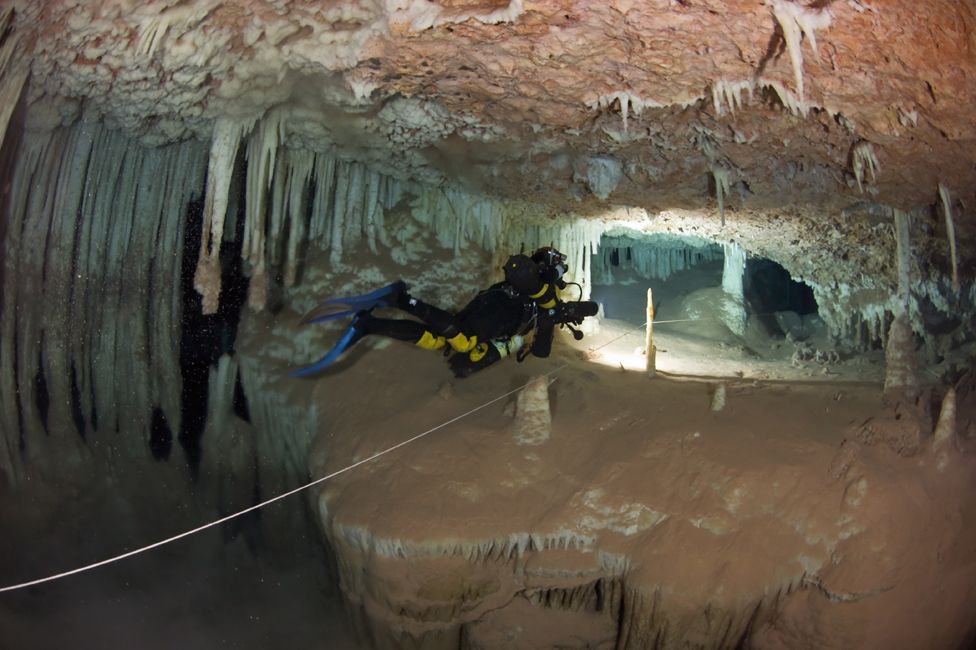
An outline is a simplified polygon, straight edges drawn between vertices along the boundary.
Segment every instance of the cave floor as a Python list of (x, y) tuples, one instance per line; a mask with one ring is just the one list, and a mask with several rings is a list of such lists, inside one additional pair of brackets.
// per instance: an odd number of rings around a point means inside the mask
[[(406, 637), (429, 640), (462, 633), (469, 647), (612, 647), (624, 624), (613, 606), (596, 607), (584, 594), (613, 585), (668, 616), (671, 638), (705, 643), (719, 626), (744, 631), (754, 613), (790, 602), (789, 622), (767, 620), (757, 647), (886, 647), (907, 633), (925, 647), (940, 624), (945, 638), (958, 633), (961, 613), (976, 596), (974, 566), (961, 561), (976, 542), (973, 526), (942, 526), (945, 517), (976, 518), (976, 502), (967, 496), (974, 486), (971, 462), (940, 474), (925, 448), (905, 457), (894, 453), (899, 427), (884, 417), (879, 383), (843, 381), (817, 371), (804, 375), (818, 382), (761, 381), (760, 367), (706, 360), (694, 370), (722, 375), (727, 389), (726, 407), (717, 413), (709, 408), (717, 382), (691, 377), (650, 379), (620, 363), (599, 364), (587, 349), (617, 335), (611, 326), (576, 343), (561, 337), (548, 360), (507, 361), (467, 380), (455, 381), (440, 356), (397, 344), (361, 345), (332, 370), (310, 382), (312, 399), (326, 412), (311, 452), (312, 476), (322, 476), (429, 430), (429, 435), (322, 485), (319, 509), (338, 557), (346, 597), (380, 647), (398, 647)], [(552, 430), (538, 445), (520, 442), (515, 392), (532, 378), (549, 372)], [(925, 610), (930, 620), (920, 627), (880, 626), (884, 611), (900, 611), (936, 589), (948, 589), (946, 613)], [(805, 645), (788, 634), (830, 620), (830, 634)], [(652, 615), (624, 597), (634, 629), (653, 629)], [(950, 549), (945, 574), (919, 568), (936, 548)], [(586, 633), (566, 624), (566, 607), (594, 615)], [(844, 610), (835, 609), (846, 593), (866, 602)], [(469, 411), (459, 422), (431, 430)], [(633, 355), (634, 342), (618, 344)], [(504, 627), (506, 645), (495, 646)]]
[[(743, 339), (726, 334), (698, 331), (686, 324), (665, 322), (654, 326), (654, 337), (656, 369), (667, 376), (707, 379), (743, 379), (773, 381), (882, 384), (884, 376), (884, 354), (880, 350), (864, 352), (829, 362), (819, 362), (812, 359), (793, 361), (795, 347), (785, 340), (756, 335)], [(646, 358), (644, 349), (645, 327), (627, 321), (603, 319), (598, 329), (578, 343), (568, 339), (565, 343), (586, 354), (588, 360), (627, 371), (638, 372), (645, 370)]]

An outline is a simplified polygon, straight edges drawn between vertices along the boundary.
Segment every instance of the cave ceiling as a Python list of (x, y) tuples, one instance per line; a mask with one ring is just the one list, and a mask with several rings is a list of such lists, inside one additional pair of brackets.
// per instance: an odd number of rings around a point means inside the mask
[[(216, 120), (279, 119), (286, 143), (365, 162), (388, 174), (430, 182), (456, 181), (471, 191), (538, 200), (581, 213), (595, 213), (608, 204), (638, 205), (653, 210), (713, 205), (723, 184), (727, 207), (768, 211), (787, 206), (814, 206), (825, 213), (870, 204), (913, 209), (936, 205), (941, 182), (963, 206), (976, 204), (976, 126), (972, 105), (976, 95), (976, 4), (970, 0), (907, 1), (664, 0), (588, 2), (565, 0), (362, 0), (355, 2), (216, 0), (75, 0), (40, 2), (10, 2), (20, 54), (29, 54), (31, 75), (23, 97), (30, 126), (39, 129), (86, 119), (105, 119), (153, 146), (190, 137), (209, 138)], [(971, 239), (972, 227), (964, 216), (959, 235)]]

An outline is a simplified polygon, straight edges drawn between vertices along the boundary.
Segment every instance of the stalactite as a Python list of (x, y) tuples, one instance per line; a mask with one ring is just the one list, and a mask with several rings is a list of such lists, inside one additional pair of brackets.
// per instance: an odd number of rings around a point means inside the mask
[(0, 10), (0, 58), (0, 144), (3, 143), (10, 117), (19, 99), (29, 72), (29, 60), (17, 56), (20, 52), (20, 33), (12, 29), (14, 8), (9, 5)]
[(951, 201), (948, 189), (941, 183), (939, 183), (939, 193), (943, 209), (946, 226), (947, 236), (950, 249), (951, 271), (951, 279), (953, 290), (958, 296), (959, 292), (958, 263), (955, 230), (951, 205)]
[[(4, 245), (3, 312), (0, 330), (0, 399), (5, 437), (0, 469), (15, 480), (23, 478), (30, 464), (55, 463), (66, 472), (82, 451), (72, 405), (80, 412), (89, 446), (85, 449), (106, 459), (147, 457), (152, 414), (159, 407), (170, 424), (180, 421), (179, 325), (181, 314), (179, 282), (184, 214), (194, 191), (202, 185), (206, 151), (193, 141), (150, 150), (97, 124), (83, 124), (45, 134), (28, 133), (21, 144), (13, 171)], [(47, 432), (36, 405), (36, 386), (43, 386), (48, 394)]]
[(276, 158), (284, 133), (284, 125), (280, 114), (273, 111), (261, 119), (251, 136), (247, 149), (248, 166), (246, 184), (245, 225), (242, 255), (249, 266), (250, 276), (248, 303), (251, 308), (257, 310), (263, 309), (267, 301), (268, 283), (266, 263), (266, 237), (268, 210), (268, 196), (273, 180)]
[(720, 167), (714, 167), (711, 169), (715, 184), (717, 204), (719, 209), (721, 226), (725, 227), (725, 206), (724, 201), (725, 197), (729, 195), (730, 191), (729, 171)]
[(852, 168), (859, 191), (863, 192), (863, 182), (867, 176), (873, 184), (876, 180), (876, 176), (880, 168), (873, 145), (869, 142), (861, 140), (852, 147), (851, 160)]
[(225, 226), (230, 184), (240, 141), (253, 127), (253, 121), (243, 121), (220, 117), (215, 123), (212, 139), (208, 166), (201, 241), (199, 258), (194, 279), (194, 288), (202, 295), (202, 309), (204, 314), (213, 314), (217, 312), (221, 283), (221, 269), (219, 261), (219, 253)]
[(335, 157), (316, 155), (313, 169), (313, 173), (315, 192), (312, 204), (311, 219), (309, 230), (309, 240), (318, 243), (322, 248), (326, 248), (330, 245), (331, 225), (329, 207), (333, 199), (336, 163)]
[(348, 169), (343, 165), (337, 169), (331, 220), (330, 239), (330, 263), (334, 266), (340, 264), (342, 258), (345, 232), (344, 222), (346, 215), (346, 204), (348, 193), (349, 178)]
[(786, 0), (771, 0), (770, 5), (775, 18), (781, 27), (786, 45), (791, 61), (800, 102), (805, 101), (803, 69), (803, 57), (801, 47), (801, 39), (805, 36), (809, 43), (816, 59), (820, 60), (816, 40), (815, 31), (829, 26), (831, 22), (831, 14), (825, 9), (814, 9)]
[(285, 254), (285, 264), (284, 281), (285, 287), (291, 287), (296, 283), (299, 258), (299, 247), (307, 237), (308, 224), (306, 204), (306, 191), (312, 176), (314, 165), (314, 158), (310, 151), (299, 150), (290, 150), (291, 172), (288, 177), (286, 192), (288, 204), (288, 242)]
[(644, 279), (666, 280), (675, 273), (692, 268), (700, 264), (724, 258), (722, 250), (718, 245), (711, 245), (704, 241), (692, 238), (685, 239), (657, 236), (638, 238), (623, 236), (605, 236), (600, 239), (600, 254), (592, 259), (594, 277), (593, 284), (609, 284), (613, 282), (613, 267), (624, 271), (631, 270)]

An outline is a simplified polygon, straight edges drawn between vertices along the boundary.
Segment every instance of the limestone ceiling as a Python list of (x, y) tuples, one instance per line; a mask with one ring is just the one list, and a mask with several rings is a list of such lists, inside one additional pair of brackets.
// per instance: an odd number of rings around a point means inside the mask
[[(261, 117), (279, 119), (290, 143), (367, 161), (385, 171), (431, 181), (457, 177), (469, 188), (508, 196), (533, 197), (587, 212), (612, 202), (658, 208), (714, 206), (717, 189), (725, 188), (726, 206), (757, 209), (812, 205), (835, 211), (861, 201), (910, 208), (936, 204), (941, 181), (961, 207), (976, 205), (976, 35), (976, 2), (968, 0), (886, 0), (603, 0), (368, 0), (350, 1), (228, 0), (72, 0), (41, 2), (13, 2), (22, 54), (32, 54), (28, 117), (35, 128), (98, 115), (155, 144), (192, 136), (209, 137), (215, 118), (248, 121)], [(961, 235), (972, 234), (965, 216)]]

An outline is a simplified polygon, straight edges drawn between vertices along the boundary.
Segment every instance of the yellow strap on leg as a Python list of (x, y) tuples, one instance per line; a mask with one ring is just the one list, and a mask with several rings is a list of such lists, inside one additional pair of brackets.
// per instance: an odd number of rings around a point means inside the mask
[(444, 337), (440, 336), (436, 337), (429, 331), (425, 331), (421, 337), (415, 344), (419, 347), (429, 350), (435, 350), (443, 348), (446, 342)]
[(462, 333), (460, 333), (455, 336), (447, 340), (447, 342), (455, 351), (463, 353), (469, 352), (475, 348), (478, 342), (476, 336), (469, 337)]

